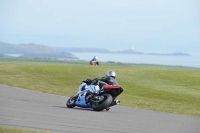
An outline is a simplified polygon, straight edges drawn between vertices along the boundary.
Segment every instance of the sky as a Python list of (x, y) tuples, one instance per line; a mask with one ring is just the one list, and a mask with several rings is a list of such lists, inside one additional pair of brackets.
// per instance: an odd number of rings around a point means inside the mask
[(138, 51), (147, 52), (176, 52), (199, 53), (200, 49), (200, 0), (0, 0), (0, 41), (15, 44), (34, 43), (44, 45), (62, 47), (81, 47), (104, 48), (112, 50), (123, 50), (132, 48)]

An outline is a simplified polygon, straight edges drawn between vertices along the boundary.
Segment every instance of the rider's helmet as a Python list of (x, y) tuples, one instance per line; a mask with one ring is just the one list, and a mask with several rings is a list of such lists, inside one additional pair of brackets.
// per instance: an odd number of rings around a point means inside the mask
[(115, 78), (116, 76), (116, 75), (115, 71), (111, 70), (109, 70), (106, 75), (106, 76), (110, 76)]
[(94, 59), (97, 59), (97, 56), (94, 56)]

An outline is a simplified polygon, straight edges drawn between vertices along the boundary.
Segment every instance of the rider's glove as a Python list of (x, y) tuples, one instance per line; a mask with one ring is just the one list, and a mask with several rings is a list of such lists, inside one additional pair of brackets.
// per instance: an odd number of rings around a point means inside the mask
[(82, 81), (88, 85), (92, 83), (92, 80), (90, 79), (86, 79), (88, 80)]

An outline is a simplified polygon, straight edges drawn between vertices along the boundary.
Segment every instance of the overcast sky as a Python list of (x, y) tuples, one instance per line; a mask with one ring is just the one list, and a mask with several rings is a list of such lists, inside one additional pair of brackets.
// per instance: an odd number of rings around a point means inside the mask
[(0, 41), (17, 44), (24, 43), (34, 43), (52, 46), (67, 47), (91, 47), (104, 48), (116, 50), (133, 48), (136, 50), (146, 52), (156, 52), (160, 51), (165, 52), (191, 52), (198, 53), (200, 50), (200, 0), (0, 0)]

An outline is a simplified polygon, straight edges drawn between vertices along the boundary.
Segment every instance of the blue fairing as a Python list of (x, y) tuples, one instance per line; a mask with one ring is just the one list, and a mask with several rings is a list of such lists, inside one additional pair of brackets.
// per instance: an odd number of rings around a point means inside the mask
[(85, 98), (87, 91), (88, 90), (85, 90), (81, 92), (80, 91), (79, 96), (75, 104), (76, 106), (84, 108), (92, 108), (91, 104), (90, 103), (86, 104)]

